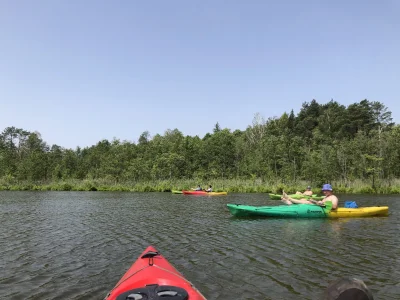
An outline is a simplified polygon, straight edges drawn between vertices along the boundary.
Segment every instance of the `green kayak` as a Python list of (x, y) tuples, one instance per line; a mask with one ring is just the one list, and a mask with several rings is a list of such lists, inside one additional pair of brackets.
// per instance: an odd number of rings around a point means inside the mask
[(331, 210), (332, 206), (332, 203), (328, 201), (325, 207), (317, 206), (319, 205), (305, 204), (282, 205), (276, 206), (253, 206), (237, 204), (226, 204), (231, 214), (237, 217), (267, 217), (290, 218), (350, 218), (367, 217), (388, 216), (388, 206), (381, 206), (365, 207), (353, 208), (339, 207), (335, 210)]
[[(325, 197), (323, 196), (317, 196), (317, 194), (313, 194), (313, 196), (312, 197), (304, 195), (292, 194), (288, 195), (288, 196), (294, 199), (304, 199), (312, 198), (312, 199), (317, 200), (321, 200)], [(278, 194), (269, 194), (270, 199), (273, 200), (280, 200), (282, 196), (283, 195)]]
[(308, 204), (287, 205), (271, 206), (253, 206), (237, 204), (227, 204), (227, 206), (232, 215), (239, 217), (250, 217), (254, 216), (271, 217), (299, 218), (326, 218), (330, 210), (327, 206), (324, 208), (320, 206)]
[(174, 194), (181, 194), (184, 193), (180, 190), (172, 190), (171, 192)]

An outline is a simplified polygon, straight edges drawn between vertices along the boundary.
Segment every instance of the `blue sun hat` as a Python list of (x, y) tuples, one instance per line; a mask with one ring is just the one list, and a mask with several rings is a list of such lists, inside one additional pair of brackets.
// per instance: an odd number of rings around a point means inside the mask
[(324, 184), (322, 188), (322, 191), (332, 191), (333, 190), (331, 185), (329, 184)]

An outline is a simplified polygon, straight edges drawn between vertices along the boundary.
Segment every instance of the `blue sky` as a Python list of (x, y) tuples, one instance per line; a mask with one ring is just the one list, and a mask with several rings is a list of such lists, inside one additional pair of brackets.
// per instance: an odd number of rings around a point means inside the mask
[(321, 104), (333, 99), (346, 106), (365, 99), (382, 102), (389, 108), (396, 124), (400, 119), (400, 0), (365, 1), (324, 0), (284, 1), (253, 0), (249, 1), (197, 0), (141, 1), (47, 0), (25, 1), (3, 0), (0, 4), (0, 131), (11, 125), (31, 131), (39, 131), (46, 142), (70, 148), (91, 146), (101, 140), (117, 138), (136, 142), (141, 132), (148, 130), (151, 135), (162, 134), (168, 129), (178, 128), (186, 135), (203, 135), (212, 130), (216, 121), (224, 128), (245, 130), (257, 112), (266, 118), (280, 115), (293, 109), (297, 114), (303, 102), (315, 99)]

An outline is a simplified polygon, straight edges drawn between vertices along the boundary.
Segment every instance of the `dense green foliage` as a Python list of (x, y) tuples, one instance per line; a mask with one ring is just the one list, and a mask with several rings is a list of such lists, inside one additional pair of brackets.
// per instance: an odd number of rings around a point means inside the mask
[(257, 113), (252, 124), (245, 131), (224, 129), (217, 123), (213, 131), (202, 138), (183, 135), (178, 129), (168, 130), (163, 135), (157, 134), (151, 138), (147, 131), (140, 136), (137, 143), (115, 139), (111, 141), (103, 140), (89, 148), (65, 149), (56, 145), (49, 146), (42, 139), (39, 133), (12, 127), (7, 128), (0, 134), (0, 186), (4, 189), (107, 190), (166, 190), (191, 187), (199, 182), (204, 184), (220, 182), (216, 189), (224, 188), (233, 191), (277, 191), (284, 187), (300, 187), (304, 184), (320, 185), (327, 181), (345, 191), (352, 191), (355, 185), (362, 187), (361, 192), (400, 192), (400, 187), (395, 180), (400, 177), (400, 126), (392, 123), (391, 113), (382, 103), (365, 100), (346, 107), (332, 100), (324, 105), (314, 100), (305, 102), (297, 115), (292, 112), (265, 120)]

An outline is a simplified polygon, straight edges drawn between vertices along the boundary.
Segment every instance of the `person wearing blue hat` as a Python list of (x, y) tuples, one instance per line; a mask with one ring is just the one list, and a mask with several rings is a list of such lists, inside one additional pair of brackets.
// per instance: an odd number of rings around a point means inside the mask
[(328, 202), (328, 201), (332, 203), (332, 210), (333, 210), (337, 209), (338, 205), (338, 198), (333, 194), (333, 190), (331, 185), (329, 184), (324, 184), (322, 187), (322, 193), (326, 196), (320, 201), (316, 201), (312, 199), (294, 199), (290, 197), (283, 191), (283, 194), (281, 198), (283, 202), (289, 205), (294, 204), (313, 204), (323, 206), (325, 206), (325, 203)]
[(318, 203), (323, 204), (328, 201), (332, 202), (332, 209), (337, 209), (339, 200), (338, 199), (333, 193), (333, 189), (331, 185), (329, 184), (324, 184), (321, 190), (322, 190), (322, 192), (325, 196), (323, 200), (319, 201), (318, 202)]

